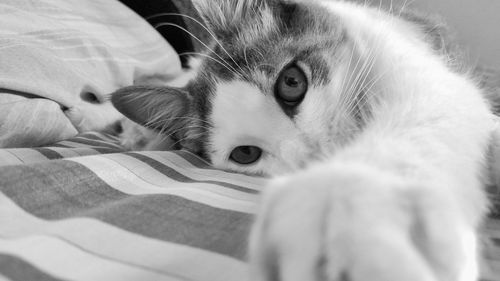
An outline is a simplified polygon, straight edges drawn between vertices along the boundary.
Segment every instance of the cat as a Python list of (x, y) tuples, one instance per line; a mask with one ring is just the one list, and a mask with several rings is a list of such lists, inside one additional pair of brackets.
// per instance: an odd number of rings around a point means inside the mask
[(478, 279), (478, 229), (488, 210), (488, 202), (483, 187), (487, 171), (487, 150), (495, 126), (494, 115), (477, 82), (469, 73), (457, 69), (447, 52), (438, 29), (430, 28), (424, 21), (397, 11), (385, 11), (376, 7), (344, 1), (252, 0), (192, 0), (215, 41), (196, 69), (196, 75), (183, 87), (135, 85), (121, 89), (112, 94), (112, 102), (117, 109), (133, 121), (172, 137), (175, 144), (208, 159), (215, 167), (245, 173), (272, 176), (269, 185), (264, 188), (260, 212), (251, 235), (250, 258), (256, 280), (342, 280), (367, 281), (410, 280), (471, 281)]

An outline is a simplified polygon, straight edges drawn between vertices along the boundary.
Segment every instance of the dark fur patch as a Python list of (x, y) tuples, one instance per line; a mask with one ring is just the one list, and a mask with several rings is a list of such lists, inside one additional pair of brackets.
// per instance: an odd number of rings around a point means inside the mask
[(214, 78), (211, 76), (206, 74), (200, 73), (197, 78), (190, 82), (184, 89), (189, 92), (193, 99), (190, 109), (199, 120), (197, 126), (200, 126), (197, 133), (193, 132), (192, 137), (195, 142), (190, 145), (190, 147), (183, 147), (195, 153), (210, 162), (207, 151), (207, 145), (212, 125), (208, 118), (212, 109), (210, 102), (211, 97), (214, 93)]
[(112, 94), (111, 101), (116, 109), (133, 121), (140, 124), (155, 130), (164, 130), (168, 131), (173, 130), (183, 125), (183, 122), (172, 122), (169, 120), (180, 118), (188, 114), (190, 101), (189, 95), (181, 89), (164, 87), (140, 86), (131, 86), (120, 89)]
[(141, 86), (132, 86), (123, 88), (112, 94), (111, 100), (113, 104), (120, 112), (133, 121), (144, 126), (155, 130), (169, 137), (173, 140), (175, 148), (184, 148), (205, 158), (208, 159), (205, 146), (207, 142), (210, 125), (207, 119), (209, 107), (208, 99), (212, 91), (209, 83), (199, 83), (204, 80), (200, 78), (189, 84), (184, 88)]
[[(247, 7), (249, 13), (245, 13), (241, 20), (225, 26), (225, 31), (218, 28), (213, 30), (221, 45), (217, 44), (212, 52), (207, 53), (214, 59), (206, 59), (201, 66), (200, 72), (213, 74), (218, 81), (230, 81), (236, 79), (244, 80), (257, 86), (265, 95), (273, 95), (275, 82), (283, 67), (293, 61), (298, 61), (308, 65), (311, 70), (310, 84), (317, 86), (324, 85), (329, 82), (330, 69), (324, 57), (333, 56), (337, 45), (341, 44), (346, 39), (338, 20), (334, 19), (327, 11), (313, 3), (302, 4), (286, 1), (269, 0), (265, 1), (252, 1), (256, 6), (251, 9)], [(259, 20), (269, 15), (273, 18), (274, 27), (265, 26), (270, 23)], [(211, 27), (221, 27), (221, 23), (214, 23), (214, 19), (208, 19), (208, 23)], [(203, 18), (207, 18), (212, 14), (208, 12)], [(262, 76), (267, 77), (263, 82)], [(207, 11), (199, 11), (203, 14)]]

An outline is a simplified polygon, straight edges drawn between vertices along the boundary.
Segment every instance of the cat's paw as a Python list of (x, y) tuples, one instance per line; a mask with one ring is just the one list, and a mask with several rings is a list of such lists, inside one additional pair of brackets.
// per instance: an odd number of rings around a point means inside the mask
[(424, 186), (410, 185), (379, 173), (360, 167), (336, 167), (320, 166), (295, 175), (279, 179), (270, 185), (264, 197), (263, 208), (252, 235), (251, 258), (258, 280), (273, 281), (401, 281), (425, 281), (429, 280), (452, 281), (473, 281), (477, 277), (475, 239), (474, 231), (466, 228), (452, 200), (445, 194)]

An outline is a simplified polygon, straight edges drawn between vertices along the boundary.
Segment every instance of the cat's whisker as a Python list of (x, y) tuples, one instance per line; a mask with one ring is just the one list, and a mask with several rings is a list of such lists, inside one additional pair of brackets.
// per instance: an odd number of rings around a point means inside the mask
[[(167, 133), (169, 126), (170, 128), (169, 123), (161, 123), (161, 129), (157, 130), (160, 133)], [(210, 129), (210, 126), (203, 125), (201, 124), (191, 124), (193, 125), (189, 125), (181, 126), (181, 128), (188, 128), (190, 126), (195, 126), (206, 129)]]
[(245, 46), (244, 49), (244, 57), (247, 68), (249, 68), (249, 63), (247, 55), (247, 50), (248, 46)]
[[(362, 87), (359, 91), (357, 89), (364, 86), (366, 82), (366, 80), (372, 71), (376, 61), (376, 54), (377, 50), (373, 50), (369, 56), (369, 60), (367, 60), (368, 62), (364, 67), (362, 75), (360, 75), (360, 79), (356, 82), (356, 87), (354, 87), (354, 91), (362, 92), (361, 91)], [(353, 99), (354, 103), (357, 103), (360, 99), (360, 97), (356, 94), (355, 94)], [(361, 77), (363, 77), (362, 79), (361, 81)], [(351, 107), (353, 107), (352, 104)]]
[[(161, 129), (156, 131), (158, 131), (161, 133), (164, 133), (167, 129), (171, 123), (173, 121), (184, 120), (188, 120), (193, 121), (192, 119), (188, 118), (169, 118), (169, 120), (163, 119), (151, 122), (151, 121), (146, 124), (147, 127), (157, 127), (160, 125), (161, 125)], [(207, 123), (208, 124), (204, 124), (202, 121), (199, 125), (198, 123), (197, 126), (203, 127), (207, 129), (210, 129), (211, 125)], [(194, 122), (198, 121), (200, 120), (194, 120)]]
[[(342, 108), (348, 100), (350, 98), (352, 90), (353, 83), (352, 79), (355, 74), (355, 71), (352, 71), (353, 72), (350, 72), (348, 80), (344, 83), (342, 90), (342, 96), (340, 102), (339, 101), (338, 107)], [(361, 56), (362, 55), (358, 56), (357, 61), (354, 67), (354, 70), (355, 70), (359, 67), (358, 66), (361, 61)], [(347, 69), (348, 73), (349, 72), (351, 67), (351, 60)], [(346, 89), (344, 88), (344, 84), (350, 88)], [(354, 47), (353, 50), (354, 52)]]
[(172, 144), (172, 147), (174, 147), (178, 144), (186, 140), (190, 139), (194, 139), (199, 138), (207, 134), (203, 133), (198, 133), (196, 134), (190, 135), (189, 137), (185, 137), (178, 140)]
[[(165, 122), (160, 122), (163, 124), (160, 130), (158, 130), (159, 135), (167, 133), (168, 128), (170, 123), (169, 121), (173, 121), (174, 120), (170, 120)], [(204, 123), (200, 124), (192, 124), (184, 126), (178, 129), (180, 130), (192, 127), (196, 127), (203, 128), (207, 130), (211, 129), (210, 128), (210, 126), (202, 125)], [(165, 121), (163, 120), (158, 120), (161, 121)], [(178, 130), (174, 131), (177, 132)]]
[(210, 55), (197, 52), (182, 52), (184, 53), (180, 53), (179, 56), (190, 55), (194, 55), (198, 56), (205, 57), (212, 60), (225, 67), (225, 68), (236, 76), (239, 76), (240, 74), (231, 69), (224, 63), (222, 61), (212, 57)]
[[(378, 34), (377, 37), (376, 48), (371, 52), (370, 57), (371, 62), (369, 66), (366, 70), (363, 80), (359, 83), (361, 87), (358, 92), (360, 93), (356, 99), (353, 99), (354, 102), (349, 106), (347, 114), (350, 115), (356, 110), (356, 108), (360, 109), (364, 107), (368, 101), (368, 97), (370, 94), (372, 89), (383, 77), (389, 70), (385, 70), (383, 73), (367, 82), (366, 80), (371, 72), (375, 64), (376, 54), (381, 45), (381, 34)], [(393, 22), (394, 18), (391, 18), (390, 24), (394, 23)], [(391, 10), (392, 8), (392, 0), (391, 1)], [(374, 50), (377, 49), (377, 51)]]
[[(407, 7), (408, 6), (412, 4), (413, 2), (413, 0), (405, 0), (403, 3), (403, 4), (400, 9), (398, 17), (402, 17), (401, 16)], [(392, 18), (391, 20), (393, 20)]]
[(179, 13), (160, 13), (153, 15), (146, 18), (147, 20), (158, 17), (163, 16), (179, 16), (184, 17), (190, 19), (195, 22), (199, 25), (206, 31), (209, 33), (209, 34), (220, 47), (229, 57), (240, 69), (243, 73), (243, 70), (230, 54), (224, 47), (222, 43), (218, 40), (216, 35), (204, 24), (197, 19), (191, 16)]
[(264, 54), (257, 48), (256, 48), (252, 50), (256, 52), (260, 55), (261, 59), (265, 59), (266, 58)]
[(377, 93), (372, 91), (373, 87), (387, 74), (387, 71), (385, 71), (376, 77), (372, 79), (366, 84), (368, 86), (363, 87), (360, 91), (361, 93), (354, 104), (352, 106), (347, 113), (347, 115), (352, 115), (353, 113), (357, 108), (360, 109), (364, 108), (367, 103), (369, 102), (369, 98), (373, 95)]
[[(201, 40), (195, 35), (194, 34), (183, 27), (177, 24), (166, 22), (162, 23), (160, 23), (154, 26), (155, 28), (159, 28), (163, 26), (170, 26), (178, 28), (190, 35), (192, 38), (196, 40), (211, 52), (215, 54), (217, 57), (223, 61), (225, 61), (224, 59), (211, 48)], [(236, 69), (226, 62), (227, 67), (231, 68), (235, 73), (239, 73)]]
[(359, 82), (355, 89), (356, 93), (350, 103), (347, 107), (347, 116), (352, 115), (357, 108), (359, 109), (363, 108), (359, 106), (362, 101), (364, 105), (369, 100), (367, 99), (369, 90), (367, 90), (367, 84), (370, 90), (381, 78), (372, 78), (368, 83), (366, 80), (372, 71), (375, 64), (376, 56), (372, 53), (370, 60), (369, 66), (366, 67), (363, 80)]
[[(371, 49), (369, 54), (368, 54), (359, 71), (353, 81), (349, 81), (351, 86), (350, 87), (345, 94), (345, 102), (342, 103), (342, 107), (346, 109), (348, 112), (350, 108), (357, 98), (357, 93), (358, 93), (357, 89), (359, 88), (359, 82), (362, 76), (368, 75), (368, 71), (365, 75), (365, 71), (367, 70), (367, 65), (372, 64), (374, 59), (373, 52), (374, 54), (374, 49)], [(359, 62), (362, 59), (358, 58), (358, 62), (355, 67), (355, 71), (357, 69)]]
[[(356, 91), (362, 95), (355, 98), (351, 100), (351, 102), (347, 108), (348, 115), (352, 114), (356, 108), (359, 108), (360, 102), (364, 100), (363, 105), (368, 102), (367, 95), (369, 91), (365, 89), (367, 84), (371, 86), (369, 88), (370, 90), (377, 83), (370, 83), (373, 81), (377, 82), (381, 79), (383, 75), (389, 71), (387, 68), (380, 77), (381, 78), (374, 77), (367, 83), (366, 80), (371, 72), (375, 64), (375, 61), (382, 45), (383, 39), (383, 35), (381, 30), (376, 36), (375, 47), (371, 49), (369, 53), (360, 73), (363, 73), (364, 77), (362, 81), (356, 81), (355, 86), (350, 89)], [(391, 18), (390, 24), (394, 23), (393, 18)], [(368, 64), (365, 63), (368, 62)]]
[(341, 87), (340, 91), (341, 95), (341, 99), (339, 103), (340, 104), (342, 103), (343, 99), (342, 99), (344, 91), (345, 91), (347, 81), (346, 80), (347, 77), (350, 70), (350, 69), (352, 62), (352, 61), (354, 54), (355, 49), (354, 46), (351, 50), (350, 58), (349, 59), (346, 70), (344, 74), (344, 76), (341, 83)]
[(184, 52), (177, 54), (180, 56), (189, 56), (191, 55), (196, 56), (200, 56), (209, 58), (214, 61), (217, 61), (219, 64), (224, 65), (225, 65), (225, 62), (213, 57), (208, 54), (200, 52)]
[(255, 70), (257, 70), (262, 67), (266, 66), (272, 68), (274, 70), (276, 70), (276, 67), (272, 65), (268, 64), (259, 64), (255, 66), (254, 69)]
[(370, 91), (374, 86), (377, 83), (386, 75), (388, 71), (386, 70), (385, 70), (377, 76), (368, 81), (362, 89), (364, 91)]
[[(166, 141), (171, 137), (170, 135), (166, 135), (161, 133), (157, 133), (157, 136), (156, 141), (162, 143)], [(172, 144), (171, 147), (173, 146)]]
[[(174, 131), (176, 132), (184, 129), (193, 128), (201, 128), (206, 130), (210, 130), (212, 128), (209, 126), (204, 125), (200, 124), (191, 124), (180, 127)], [(162, 133), (166, 133), (166, 129), (162, 131), (164, 132)], [(162, 126), (165, 127), (167, 126)]]
[(353, 98), (350, 102), (348, 106), (346, 106), (344, 114), (346, 115), (344, 116), (352, 116), (356, 110), (362, 108), (358, 106), (362, 101), (367, 101), (367, 91), (363, 90), (365, 89), (361, 89), (356, 91), (355, 98)]
[(360, 82), (366, 77), (367, 77), (369, 73), (369, 68), (370, 70), (372, 65), (373, 66), (375, 58), (374, 54), (375, 50), (371, 50), (367, 57), (361, 66), (361, 67), (354, 80), (352, 81), (351, 86), (349, 90), (351, 96), (350, 97), (354, 98), (356, 92), (359, 87)]
[[(365, 107), (369, 101), (369, 99), (378, 92), (372, 91), (373, 86), (374, 86), (379, 82), (377, 81), (375, 81), (370, 88), (371, 89), (365, 90), (364, 89), (363, 94), (362, 96), (359, 100), (357, 104), (353, 107), (353, 111), (356, 107), (357, 108), (361, 109)], [(382, 75), (381, 75), (379, 80), (384, 76)]]
[(347, 84), (351, 84), (349, 89), (347, 89), (345, 97), (348, 101), (355, 93), (355, 91), (358, 86), (359, 79), (364, 75), (364, 71), (367, 66), (367, 65), (372, 64), (371, 60), (374, 59), (374, 54), (375, 52), (378, 48), (380, 44), (380, 36), (378, 36), (377, 39), (377, 43), (375, 48), (370, 49), (370, 52), (366, 55), (367, 57), (361, 67), (354, 80), (351, 80), (357, 70), (362, 57), (362, 55), (359, 56), (356, 65), (354, 66), (354, 70), (351, 74), (350, 76)]
[(208, 125), (209, 126), (211, 125), (209, 122), (198, 118), (192, 117), (173, 117), (164, 119), (160, 119), (164, 116), (162, 116), (159, 114), (158, 113), (159, 116), (152, 117), (150, 121), (146, 123), (146, 125), (151, 126), (158, 125), (156, 124), (164, 123), (168, 124), (172, 122), (172, 121), (187, 120), (196, 122), (200, 122)]
[(163, 141), (170, 137), (179, 131), (191, 128), (199, 128), (207, 130), (207, 131), (211, 129), (209, 125), (197, 124), (191, 124), (183, 126), (172, 131), (169, 131), (168, 126), (171, 123), (168, 121), (173, 121), (179, 119), (186, 119), (190, 120), (194, 119), (194, 121), (204, 121), (196, 118), (184, 117), (173, 117), (175, 118), (162, 119), (164, 120), (159, 120), (157, 121), (162, 121), (163, 124), (160, 130), (157, 130), (157, 134), (160, 136), (164, 136), (160, 139)]
[[(366, 79), (372, 70), (374, 66), (377, 53), (382, 44), (382, 38), (381, 34), (377, 34), (376, 43), (374, 48), (370, 49), (370, 52), (366, 55), (367, 57), (353, 82), (351, 79), (354, 73), (351, 73), (348, 83), (350, 86), (348, 90), (343, 94), (343, 98), (339, 104), (338, 108), (344, 109), (346, 111), (338, 110), (336, 116), (334, 116), (334, 120), (338, 120), (338, 118), (346, 117), (352, 114), (356, 107), (355, 105), (360, 102), (360, 97), (358, 96), (361, 91), (357, 91), (360, 87), (360, 82), (362, 78), (363, 82), (361, 84), (365, 83)], [(354, 68), (355, 71), (358, 66), (361, 56), (360, 56)]]
[(191, 126), (187, 126), (168, 132), (158, 132), (158, 135), (161, 136), (161, 140), (163, 141), (171, 137), (177, 133), (183, 130), (188, 129), (203, 129), (207, 130), (210, 129), (203, 126), (193, 125), (189, 125)]

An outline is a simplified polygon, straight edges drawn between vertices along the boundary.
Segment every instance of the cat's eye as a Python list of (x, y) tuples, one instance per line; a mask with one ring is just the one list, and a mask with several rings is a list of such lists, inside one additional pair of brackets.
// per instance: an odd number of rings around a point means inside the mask
[(238, 164), (245, 165), (249, 165), (254, 163), (259, 160), (262, 154), (262, 150), (258, 147), (254, 146), (239, 146), (235, 148), (231, 152), (230, 156), (230, 160)]
[(289, 106), (295, 106), (299, 104), (304, 98), (307, 91), (308, 85), (307, 79), (304, 73), (301, 68), (294, 64), (292, 64), (284, 69), (280, 74), (276, 83), (275, 90), (275, 95), (278, 100), (284, 103)]

